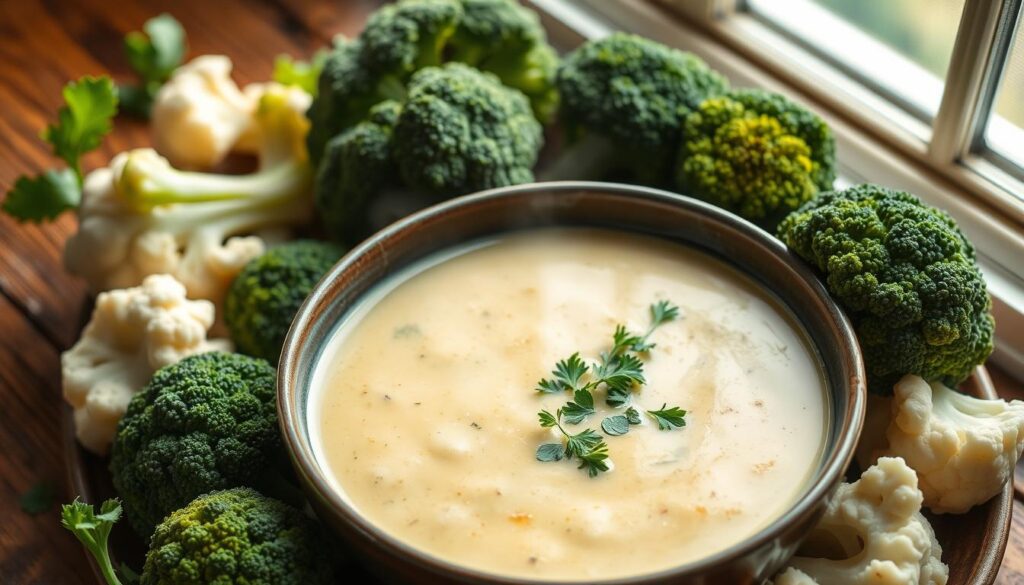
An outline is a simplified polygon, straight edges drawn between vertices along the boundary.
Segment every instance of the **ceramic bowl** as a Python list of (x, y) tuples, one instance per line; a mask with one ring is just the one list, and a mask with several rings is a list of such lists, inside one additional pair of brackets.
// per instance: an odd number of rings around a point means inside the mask
[(803, 493), (791, 508), (751, 537), (710, 556), (660, 572), (600, 582), (604, 584), (731, 584), (760, 583), (773, 574), (793, 553), (819, 518), (853, 455), (860, 434), (866, 399), (862, 358), (851, 325), (808, 266), (767, 233), (732, 214), (697, 200), (653, 189), (605, 183), (561, 182), (530, 184), (497, 189), (457, 198), (424, 210), (383, 229), (344, 256), (322, 280), (299, 311), (285, 344), (279, 367), (278, 406), (284, 440), (305, 491), (319, 517), (355, 550), (359, 559), (386, 581), (423, 584), (464, 583), (480, 584), (553, 583), (509, 578), (470, 569), (429, 555), (395, 539), (361, 516), (337, 493), (313, 454), (307, 421), (307, 405), (313, 371), (325, 342), (337, 323), (370, 289), (405, 267), (439, 251), (507, 231), (552, 226), (598, 227), (658, 237), (701, 250), (725, 261), (752, 278), (790, 310), (815, 349), (826, 378), (829, 421), (819, 467)]

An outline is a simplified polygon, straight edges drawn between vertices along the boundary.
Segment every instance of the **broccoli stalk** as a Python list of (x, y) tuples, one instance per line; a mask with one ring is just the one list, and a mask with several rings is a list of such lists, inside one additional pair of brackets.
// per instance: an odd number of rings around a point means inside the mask
[(309, 123), (302, 112), (288, 102), (289, 93), (269, 91), (260, 99), (255, 118), (261, 137), (259, 156), (261, 169), (254, 173), (241, 176), (181, 171), (172, 168), (167, 161), (150, 150), (136, 150), (129, 153), (117, 183), (117, 188), (122, 198), (138, 211), (147, 212), (158, 206), (180, 203), (195, 203), (245, 199), (246, 205), (267, 206), (285, 205), (302, 197), (308, 190), (311, 180), (311, 172), (304, 142)]
[(62, 526), (72, 532), (95, 559), (105, 580), (108, 585), (122, 585), (112, 564), (108, 547), (109, 535), (114, 525), (121, 517), (122, 509), (120, 502), (116, 499), (108, 499), (100, 505), (100, 514), (96, 513), (93, 506), (80, 501), (76, 498), (74, 502), (62, 506), (61, 517)]

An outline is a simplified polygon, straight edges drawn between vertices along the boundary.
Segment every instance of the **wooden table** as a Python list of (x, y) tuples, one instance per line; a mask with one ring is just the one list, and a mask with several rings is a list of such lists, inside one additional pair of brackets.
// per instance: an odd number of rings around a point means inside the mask
[[(37, 173), (56, 164), (39, 134), (61, 103), (60, 90), (67, 81), (85, 74), (110, 74), (117, 78), (131, 78), (120, 42), (126, 32), (140, 29), (145, 19), (167, 10), (183, 23), (190, 38), (190, 56), (217, 52), (233, 58), (236, 78), (241, 84), (269, 79), (274, 57), (282, 52), (304, 57), (326, 44), (336, 33), (355, 34), (378, 0), (186, 0), (171, 1), (49, 0), (0, 0), (0, 192), (6, 193), (19, 175)], [(83, 283), (63, 272), (61, 261), (63, 242), (76, 228), (71, 215), (46, 226), (21, 226), (0, 215), (0, 519), (0, 583), (13, 585), (31, 583), (94, 584), (80, 544), (59, 525), (57, 506), (35, 517), (20, 510), (18, 497), (40, 481), (55, 485), (58, 503), (75, 496), (68, 492), (61, 441), (60, 414), (59, 354), (75, 341), (84, 293)], [(85, 169), (98, 167), (122, 150), (149, 144), (145, 125), (119, 118), (116, 131), (106, 139), (103, 147), (85, 159)], [(1013, 529), (999, 584), (1024, 583), (1024, 497), (1017, 498)], [(998, 386), (1007, 396), (1024, 396), (1024, 388), (996, 370), (992, 372)]]

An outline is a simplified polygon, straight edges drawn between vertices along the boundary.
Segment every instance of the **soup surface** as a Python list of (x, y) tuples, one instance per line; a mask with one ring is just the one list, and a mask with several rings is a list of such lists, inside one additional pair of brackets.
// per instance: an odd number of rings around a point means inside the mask
[[(349, 314), (324, 349), (314, 375), (310, 422), (317, 457), (346, 499), (373, 524), (415, 548), (460, 565), (513, 577), (589, 581), (655, 572), (708, 556), (752, 535), (792, 506), (818, 464), (826, 425), (824, 386), (816, 358), (791, 320), (772, 298), (735, 270), (703, 253), (656, 239), (597, 230), (549, 229), (515, 233), (431, 259), (382, 285)], [(557, 430), (540, 428), (537, 412), (562, 407), (572, 396), (534, 391), (558, 361), (577, 351), (591, 364), (609, 346), (617, 323), (642, 333), (648, 326), (650, 303), (667, 299), (681, 308), (679, 318), (658, 328), (650, 338), (657, 346), (643, 359), (647, 384), (634, 389), (631, 402), (641, 413), (668, 405), (686, 409), (686, 427), (665, 432), (648, 416), (622, 436), (605, 436), (613, 469), (592, 479), (572, 461), (540, 462), (534, 456), (539, 445), (562, 440)], [(574, 434), (590, 427), (601, 434), (601, 419), (624, 410), (607, 407), (600, 389), (594, 393), (597, 414), (565, 429)]]

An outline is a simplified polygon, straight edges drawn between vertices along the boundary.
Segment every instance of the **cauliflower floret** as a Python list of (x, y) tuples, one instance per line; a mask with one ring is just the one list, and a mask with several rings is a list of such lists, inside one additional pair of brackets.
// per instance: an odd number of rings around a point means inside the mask
[(116, 156), (107, 168), (96, 170), (85, 179), (79, 214), (79, 231), (66, 241), (64, 262), (69, 271), (84, 277), (94, 292), (139, 285), (148, 274), (170, 273), (186, 287), (189, 298), (205, 298), (219, 306), (230, 283), (245, 264), (265, 251), (265, 244), (281, 238), (287, 228), (308, 221), (312, 207), (310, 187), (312, 175), (303, 139), (309, 127), (304, 114), (311, 98), (300, 90), (267, 83), (256, 111), (254, 136), (259, 146), (260, 167), (256, 172), (244, 176), (179, 171), (152, 149), (136, 149)]
[(185, 287), (169, 275), (151, 275), (139, 287), (109, 291), (98, 295), (91, 319), (78, 342), (61, 356), (63, 394), (74, 409), (76, 435), (84, 447), (98, 454), (105, 454), (113, 440), (117, 425), (133, 395), (145, 385), (156, 370), (176, 362), (189, 355), (209, 351), (232, 351), (228, 340), (207, 340), (207, 332), (214, 322), (215, 312), (213, 304), (207, 300), (187, 301)]
[(876, 454), (902, 457), (918, 473), (925, 506), (935, 513), (962, 513), (996, 495), (1013, 475), (1015, 465), (1024, 448), (1024, 401), (983, 400), (965, 395), (938, 382), (928, 383), (919, 376), (907, 375), (895, 385), (891, 406), (891, 420), (885, 435), (889, 445)]
[(252, 141), (245, 136), (253, 132), (253, 116), (262, 91), (241, 91), (231, 77), (232, 63), (228, 57), (217, 55), (203, 55), (177, 69), (156, 95), (152, 111), (153, 139), (156, 149), (178, 169), (208, 169), (219, 163), (240, 142)]
[(929, 523), (920, 512), (923, 497), (914, 471), (900, 458), (882, 457), (854, 483), (840, 485), (823, 518), (801, 551), (823, 549), (829, 558), (798, 556), (791, 559), (791, 568), (780, 575), (776, 585), (805, 585), (812, 582), (827, 585), (943, 585), (948, 581), (948, 568), (941, 561), (941, 548)]

